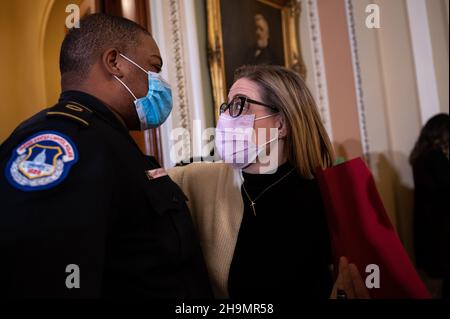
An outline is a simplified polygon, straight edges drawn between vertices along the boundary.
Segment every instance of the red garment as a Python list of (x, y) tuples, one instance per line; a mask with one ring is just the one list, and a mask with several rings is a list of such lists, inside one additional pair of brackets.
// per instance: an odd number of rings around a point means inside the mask
[(331, 245), (334, 257), (334, 265), (336, 270), (340, 256), (346, 256), (350, 263), (354, 263), (358, 268), (364, 281), (369, 274), (365, 272), (367, 265), (374, 264), (379, 265), (380, 275), (380, 288), (369, 289), (372, 298), (430, 298), (429, 294), (417, 273), (391, 223), (379, 195), (372, 175), (361, 158), (357, 158), (329, 169), (317, 171), (317, 176), (325, 206), (330, 234)]

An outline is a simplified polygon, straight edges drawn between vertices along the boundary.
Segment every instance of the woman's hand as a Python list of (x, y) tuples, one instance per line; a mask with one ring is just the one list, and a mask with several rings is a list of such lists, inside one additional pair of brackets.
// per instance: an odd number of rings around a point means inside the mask
[(339, 261), (339, 273), (331, 294), (330, 299), (369, 299), (370, 295), (368, 290), (365, 285), (363, 280), (355, 264), (349, 264), (346, 257), (341, 257)]

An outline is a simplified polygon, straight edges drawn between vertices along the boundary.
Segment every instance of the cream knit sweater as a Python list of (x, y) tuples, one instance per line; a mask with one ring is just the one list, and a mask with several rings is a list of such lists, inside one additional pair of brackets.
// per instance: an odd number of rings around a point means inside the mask
[(234, 169), (230, 166), (222, 163), (195, 163), (182, 167), (176, 167), (168, 170), (169, 177), (178, 184), (189, 199), (187, 203), (190, 209), (195, 227), (196, 227), (208, 270), (211, 283), (216, 298), (228, 298), (228, 277), (231, 264), (243, 215), (244, 208), (241, 193), (242, 178), (239, 170)]

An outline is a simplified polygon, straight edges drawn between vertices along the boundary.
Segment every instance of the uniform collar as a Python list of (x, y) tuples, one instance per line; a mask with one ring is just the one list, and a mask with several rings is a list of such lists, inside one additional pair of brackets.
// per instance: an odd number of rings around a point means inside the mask
[(95, 97), (89, 94), (80, 91), (71, 90), (62, 92), (59, 99), (59, 103), (63, 103), (74, 102), (78, 103), (88, 108), (105, 121), (110, 125), (120, 130), (129, 135), (128, 130), (119, 120), (116, 116), (105, 104)]

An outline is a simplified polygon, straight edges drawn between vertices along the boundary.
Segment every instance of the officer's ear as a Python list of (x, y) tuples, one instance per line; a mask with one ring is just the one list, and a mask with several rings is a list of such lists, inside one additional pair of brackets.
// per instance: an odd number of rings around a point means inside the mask
[(106, 50), (102, 55), (102, 64), (107, 72), (120, 78), (122, 78), (124, 74), (123, 71), (123, 64), (120, 58), (120, 54), (118, 50), (113, 48)]

